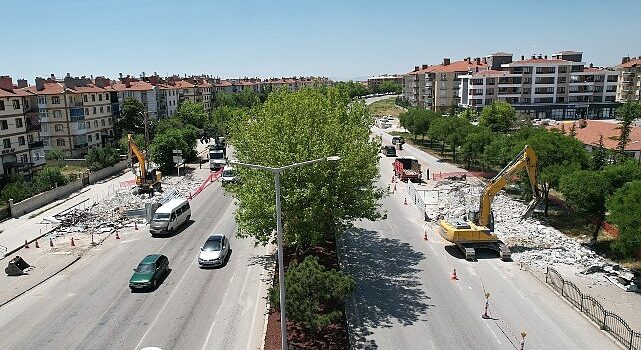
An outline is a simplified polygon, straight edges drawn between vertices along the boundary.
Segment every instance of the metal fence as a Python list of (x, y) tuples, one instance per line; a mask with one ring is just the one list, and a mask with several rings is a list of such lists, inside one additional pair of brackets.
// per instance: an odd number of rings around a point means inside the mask
[(424, 217), (426, 216), (426, 206), (423, 199), (423, 196), (420, 194), (418, 192), (414, 186), (411, 181), (408, 181), (408, 188), (407, 186), (408, 195), (409, 199), (414, 203), (418, 210), (420, 214)]
[(588, 316), (593, 321), (603, 330), (607, 332), (627, 349), (641, 350), (641, 334), (632, 330), (625, 320), (616, 314), (605, 309), (594, 297), (582, 293), (574, 283), (564, 280), (560, 274), (552, 268), (548, 267), (546, 271), (546, 283), (551, 285), (552, 288), (558, 292), (573, 305)]

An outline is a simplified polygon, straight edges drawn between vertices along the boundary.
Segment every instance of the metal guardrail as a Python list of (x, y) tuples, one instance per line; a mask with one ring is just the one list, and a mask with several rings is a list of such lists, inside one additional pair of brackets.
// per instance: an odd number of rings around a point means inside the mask
[(408, 196), (410, 199), (415, 205), (421, 215), (425, 218), (426, 218), (426, 206), (424, 202), (423, 198), (418, 192), (414, 186), (411, 181), (408, 181), (408, 185), (407, 189), (408, 193)]
[(548, 267), (545, 275), (546, 277), (545, 282), (558, 292), (574, 306), (589, 317), (593, 321), (603, 330), (607, 332), (627, 349), (636, 350), (641, 350), (641, 333), (634, 331), (623, 318), (614, 313), (607, 310), (593, 297), (582, 293), (578, 287), (572, 282), (564, 280), (560, 274), (552, 268)]

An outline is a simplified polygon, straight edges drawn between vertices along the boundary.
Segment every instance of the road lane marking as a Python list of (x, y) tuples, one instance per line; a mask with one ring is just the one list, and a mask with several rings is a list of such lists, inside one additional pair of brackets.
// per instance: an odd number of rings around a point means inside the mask
[(212, 334), (215, 323), (216, 325), (216, 320), (224, 304), (233, 281), (236, 275), (236, 271), (235, 269), (234, 273), (228, 283), (228, 285), (220, 304), (214, 317), (214, 320), (211, 325), (208, 332), (201, 350), (205, 350)]

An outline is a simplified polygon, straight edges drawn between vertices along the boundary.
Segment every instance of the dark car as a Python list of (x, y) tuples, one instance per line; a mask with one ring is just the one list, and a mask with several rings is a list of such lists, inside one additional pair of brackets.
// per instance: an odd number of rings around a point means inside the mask
[(395, 146), (384, 146), (382, 150), (382, 152), (385, 156), (390, 157), (397, 157), (396, 150), (394, 147)]
[(153, 254), (145, 257), (134, 270), (134, 273), (130, 279), (129, 286), (132, 291), (145, 289), (154, 290), (168, 271), (169, 267), (168, 257), (158, 254)]

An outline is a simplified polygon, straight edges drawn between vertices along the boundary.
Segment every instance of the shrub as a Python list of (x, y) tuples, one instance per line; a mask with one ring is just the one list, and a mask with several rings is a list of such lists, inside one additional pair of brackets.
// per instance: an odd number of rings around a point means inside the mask
[(119, 161), (119, 157), (118, 153), (114, 148), (110, 147), (106, 147), (102, 148), (95, 148), (90, 150), (88, 154), (85, 158), (87, 162), (89, 169), (93, 171), (97, 170), (111, 166), (115, 164)]
[[(353, 279), (336, 270), (327, 271), (319, 262), (317, 257), (307, 256), (302, 263), (291, 263), (287, 270), (285, 277), (286, 289), (286, 305), (289, 318), (293, 321), (298, 322), (313, 331), (318, 330), (336, 321), (341, 316), (343, 303), (354, 289), (355, 283)], [(279, 288), (270, 288), (269, 293), (270, 303), (277, 308), (279, 307)]]

